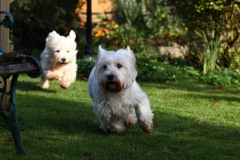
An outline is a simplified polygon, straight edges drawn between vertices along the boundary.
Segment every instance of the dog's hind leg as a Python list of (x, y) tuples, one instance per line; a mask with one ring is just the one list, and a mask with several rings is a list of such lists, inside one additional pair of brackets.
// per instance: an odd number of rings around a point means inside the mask
[(144, 132), (149, 133), (152, 131), (153, 123), (152, 118), (153, 120), (153, 114), (151, 109), (150, 106), (149, 100), (146, 98), (144, 99), (142, 99), (139, 104), (135, 107), (136, 113), (138, 120), (138, 122)]

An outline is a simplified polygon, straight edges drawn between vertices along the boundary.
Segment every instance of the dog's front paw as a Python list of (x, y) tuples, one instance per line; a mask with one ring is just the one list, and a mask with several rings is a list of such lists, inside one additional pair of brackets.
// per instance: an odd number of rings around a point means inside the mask
[(136, 122), (136, 121), (130, 118), (127, 118), (125, 121), (125, 125), (128, 127), (132, 127)]
[(105, 133), (110, 134), (111, 133), (111, 129), (102, 123), (101, 124), (99, 128), (103, 129)]
[(69, 84), (67, 83), (60, 82), (59, 84), (63, 89), (67, 89), (69, 86)]
[(144, 132), (148, 133), (152, 132), (153, 125), (152, 121), (148, 120), (149, 121), (143, 121), (139, 122), (139, 123), (141, 127)]
[(109, 134), (113, 132), (109, 129), (107, 128), (106, 128), (103, 129), (106, 134)]
[(147, 133), (151, 133), (152, 131), (152, 125), (150, 126), (141, 126), (142, 130)]
[(123, 133), (125, 131), (125, 127), (123, 126), (121, 126), (113, 124), (111, 126), (107, 125), (101, 124), (100, 128), (102, 128), (103, 129), (105, 133), (109, 134), (112, 133)]

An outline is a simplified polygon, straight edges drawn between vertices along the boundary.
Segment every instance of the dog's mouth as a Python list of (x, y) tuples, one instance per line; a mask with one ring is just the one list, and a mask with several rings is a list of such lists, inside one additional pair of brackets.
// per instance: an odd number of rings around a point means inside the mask
[(121, 88), (119, 84), (120, 83), (118, 83), (114, 81), (110, 81), (106, 82), (106, 83), (104, 87), (106, 91), (106, 92), (111, 93), (116, 93), (121, 92)]
[(118, 85), (116, 82), (111, 81), (107, 83), (107, 85), (109, 88), (116, 89)]
[(62, 61), (58, 64), (65, 65), (69, 63), (66, 62), (62, 62)]

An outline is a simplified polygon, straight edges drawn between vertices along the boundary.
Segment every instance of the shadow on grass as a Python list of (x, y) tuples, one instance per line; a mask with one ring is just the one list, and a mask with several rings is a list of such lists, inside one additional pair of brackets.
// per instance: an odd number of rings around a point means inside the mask
[(34, 91), (32, 90), (36, 91), (48, 93), (56, 93), (56, 90), (50, 89), (52, 88), (45, 90), (41, 89), (40, 84), (40, 80), (39, 82), (31, 81), (33, 82), (27, 81), (17, 81), (16, 88), (17, 89), (23, 91)]
[[(64, 99), (64, 94), (68, 94), (70, 91), (59, 88), (55, 90), (50, 88), (49, 90), (43, 90), (38, 86), (36, 86), (36, 83), (20, 82), (18, 88), (19, 90), (24, 91), (32, 91), (36, 92), (42, 95), (34, 95), (30, 94), (24, 95), (17, 95), (17, 102), (19, 113), (18, 119), (21, 126), (22, 130), (29, 128), (36, 128), (40, 129), (41, 127), (46, 128), (53, 129), (57, 130), (66, 134), (76, 134), (88, 132), (92, 132), (101, 133), (99, 126), (100, 125), (92, 110), (92, 103), (87, 93), (83, 95), (82, 94), (76, 95), (74, 101)], [(49, 97), (44, 96), (49, 94)], [(91, 103), (86, 103), (86, 101), (89, 102)], [(58, 94), (61, 93), (61, 95)]]

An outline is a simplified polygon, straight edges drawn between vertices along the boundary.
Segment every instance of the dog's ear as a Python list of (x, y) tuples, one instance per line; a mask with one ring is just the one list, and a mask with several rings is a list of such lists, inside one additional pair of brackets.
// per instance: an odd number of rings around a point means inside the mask
[(127, 46), (126, 49), (127, 52), (132, 52), (129, 46)]
[(71, 30), (68, 36), (69, 39), (75, 40), (76, 36), (75, 32), (72, 30)]
[(129, 46), (127, 46), (125, 50), (126, 52), (130, 58), (131, 63), (135, 66), (133, 67), (134, 69), (132, 71), (132, 79), (133, 77), (132, 81), (136, 81), (135, 80), (137, 76), (137, 72), (135, 67), (136, 63), (136, 59), (134, 54), (132, 50), (131, 50)]
[(133, 54), (133, 52), (128, 45), (125, 50), (127, 54)]
[(57, 38), (55, 37), (60, 35), (55, 31), (53, 31), (49, 33), (47, 39), (46, 37), (46, 42), (50, 41), (48, 40), (52, 38)]
[(133, 56), (134, 56), (134, 54), (132, 50), (131, 50), (129, 46), (127, 46), (125, 50), (127, 54), (129, 54)]
[(101, 54), (106, 51), (106, 50), (101, 47), (101, 45), (99, 45), (99, 53)]
[(53, 37), (52, 36), (58, 35), (58, 34), (55, 30), (51, 32), (50, 31), (49, 36)]

